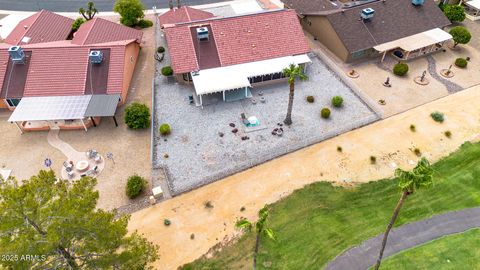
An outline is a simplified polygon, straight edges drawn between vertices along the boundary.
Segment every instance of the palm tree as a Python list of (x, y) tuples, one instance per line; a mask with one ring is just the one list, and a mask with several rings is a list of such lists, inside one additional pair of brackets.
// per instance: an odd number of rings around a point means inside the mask
[(265, 205), (258, 213), (259, 218), (257, 222), (253, 223), (244, 218), (237, 221), (235, 225), (236, 228), (241, 229), (245, 231), (250, 231), (255, 225), (256, 237), (255, 249), (254, 251), (253, 268), (254, 270), (256, 269), (257, 261), (257, 256), (259, 248), (261, 235), (263, 235), (270, 239), (275, 240), (275, 235), (272, 229), (268, 227), (267, 221), (269, 214), (269, 209)]
[(292, 121), (291, 117), (294, 97), (295, 85), (295, 81), (297, 78), (301, 80), (305, 80), (309, 77), (303, 73), (303, 67), (291, 63), (289, 67), (284, 69), (283, 73), (287, 79), (288, 77), (288, 82), (290, 87), (289, 100), (286, 118), (285, 117), (284, 123), (287, 125), (291, 125)]
[(399, 178), (399, 186), (402, 191), (401, 197), (394, 210), (393, 214), (385, 232), (380, 251), (374, 270), (378, 270), (380, 266), (384, 250), (386, 246), (388, 235), (394, 224), (399, 214), (401, 208), (408, 196), (413, 194), (417, 189), (430, 187), (432, 184), (433, 169), (427, 159), (422, 158), (411, 172), (400, 169), (396, 169), (395, 173), (395, 177)]

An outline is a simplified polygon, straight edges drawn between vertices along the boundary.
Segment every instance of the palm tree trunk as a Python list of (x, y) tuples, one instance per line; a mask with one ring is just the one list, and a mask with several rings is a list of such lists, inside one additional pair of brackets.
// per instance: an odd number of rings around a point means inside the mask
[(388, 225), (385, 233), (383, 239), (382, 244), (378, 258), (374, 269), (377, 270), (379, 269), (383, 255), (386, 245), (389, 233), (393, 226), (399, 214), (401, 208), (405, 200), (409, 194), (409, 192), (408, 191), (404, 191), (394, 211), (391, 219), (389, 224)]
[(290, 85), (289, 99), (287, 113), (285, 120), (284, 119), (284, 124), (289, 125), (293, 124), (292, 123), (291, 115), (292, 113), (294, 96), (295, 84), (294, 82), (291, 82)]
[(254, 254), (253, 265), (253, 269), (256, 270), (257, 260), (257, 256), (259, 248), (260, 238), (260, 234), (258, 233), (257, 232), (256, 241)]

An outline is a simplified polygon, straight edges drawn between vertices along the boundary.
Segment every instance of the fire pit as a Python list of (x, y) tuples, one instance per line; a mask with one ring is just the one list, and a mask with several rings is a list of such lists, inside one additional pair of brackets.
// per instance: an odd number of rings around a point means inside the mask
[(82, 161), (78, 161), (75, 166), (76, 170), (80, 172), (84, 172), (84, 171), (88, 170), (89, 166), (89, 162), (86, 160), (80, 160)]

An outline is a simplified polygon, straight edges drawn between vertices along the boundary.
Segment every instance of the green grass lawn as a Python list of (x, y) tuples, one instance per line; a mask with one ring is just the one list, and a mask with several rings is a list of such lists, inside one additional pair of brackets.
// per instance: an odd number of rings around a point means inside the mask
[(408, 250), (390, 257), (383, 262), (381, 266), (381, 270), (401, 270), (424, 269), (447, 270), (469, 270), (480, 269), (480, 229), (473, 229), (463, 233), (447, 236)]
[[(401, 194), (397, 186), (397, 180), (382, 180), (360, 185), (355, 188), (346, 188), (336, 187), (324, 182), (316, 183), (296, 191), (288, 197), (271, 205), (271, 226), (277, 234), (277, 241), (262, 241), (258, 260), (258, 269), (319, 269), (343, 251), (383, 232)], [(408, 198), (397, 221), (396, 226), (426, 218), (435, 214), (480, 205), (480, 144), (467, 143), (456, 152), (433, 165), (435, 170), (434, 186), (427, 190), (421, 190)], [(254, 243), (254, 234), (248, 233), (209, 259), (201, 258), (183, 269), (251, 269), (251, 262)]]

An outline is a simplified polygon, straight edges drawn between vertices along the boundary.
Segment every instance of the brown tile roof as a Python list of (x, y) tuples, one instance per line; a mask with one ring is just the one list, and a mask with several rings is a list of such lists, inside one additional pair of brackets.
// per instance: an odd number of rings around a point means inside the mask
[(21, 21), (7, 37), (4, 41), (9, 44), (14, 45), (22, 45), (22, 39), (26, 37), (30, 38), (29, 44), (44, 42), (48, 42), (67, 39), (71, 31), (71, 27), (74, 20), (54, 13), (46, 10), (42, 10)]
[[(313, 16), (317, 15), (326, 17), (349, 52), (354, 52), (374, 47), (374, 46), (419, 33), (436, 28), (442, 28), (450, 24), (450, 22), (434, 2), (433, 0), (425, 0), (424, 6), (416, 6), (412, 5), (411, 0), (380, 0), (349, 8), (345, 8), (330, 12), (323, 13), (315, 8), (315, 4), (311, 3), (309, 11), (303, 14)], [(373, 8), (375, 11), (374, 17), (367, 21), (360, 20), (360, 13), (363, 8)], [(307, 3), (306, 1), (300, 0), (284, 0), (290, 2)]]
[(286, 8), (294, 9), (299, 14), (303, 14), (315, 12), (325, 12), (334, 10), (338, 10), (342, 6), (341, 2), (334, 0), (335, 1), (327, 0), (282, 0)]
[(294, 10), (277, 10), (275, 11), (264, 12), (223, 18), (215, 18), (189, 24), (181, 24), (174, 27), (166, 28), (165, 31), (173, 68), (175, 73), (184, 73), (199, 70), (198, 57), (193, 43), (196, 38), (191, 36), (190, 27), (197, 27), (205, 25), (209, 25), (212, 30), (221, 66), (226, 66), (275, 58), (306, 53), (310, 50)]
[(143, 35), (143, 32), (132, 28), (126, 27), (116, 23), (97, 17), (82, 24), (79, 29), (74, 35), (72, 42), (73, 44), (84, 45), (122, 40), (129, 40), (136, 39), (140, 41)]
[(164, 13), (159, 16), (159, 20), (161, 27), (163, 27), (180, 23), (190, 22), (195, 21), (208, 19), (214, 17), (214, 14), (204, 11), (196, 9), (187, 6), (183, 6), (179, 8), (174, 8)]

